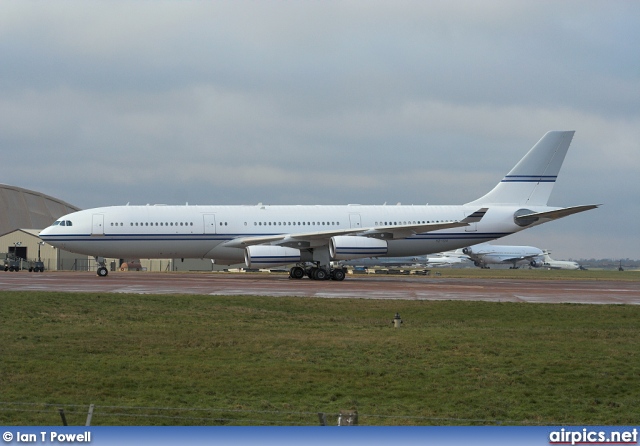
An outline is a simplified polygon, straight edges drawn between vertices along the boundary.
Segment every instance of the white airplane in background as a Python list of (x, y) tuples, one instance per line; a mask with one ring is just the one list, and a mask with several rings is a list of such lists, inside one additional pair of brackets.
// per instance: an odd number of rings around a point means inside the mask
[(547, 206), (547, 202), (573, 136), (574, 131), (553, 131), (546, 134), (490, 192), (478, 199), (463, 205), (440, 206), (418, 205), (403, 206), (355, 205), (301, 206), (297, 205), (217, 206), (169, 206), (159, 205), (102, 207), (75, 212), (62, 217), (40, 233), (41, 239), (55, 247), (77, 253), (95, 256), (100, 264), (97, 272), (100, 277), (108, 275), (103, 258), (208, 258), (219, 264), (236, 264), (244, 261), (251, 269), (291, 265), (290, 276), (297, 279), (307, 276), (317, 280), (326, 279), (343, 280), (346, 274), (342, 268), (333, 268), (330, 262), (370, 257), (397, 257), (416, 256), (456, 249), (506, 236), (543, 223), (594, 208), (599, 205), (586, 205), (563, 208)]
[(543, 262), (540, 266), (544, 268), (551, 269), (575, 270), (580, 269), (580, 265), (576, 262), (572, 261), (567, 261), (553, 260), (550, 256), (549, 250), (543, 250)]
[(489, 264), (512, 264), (511, 269), (517, 269), (519, 264), (528, 264), (534, 267), (542, 266), (542, 261), (543, 251), (537, 247), (527, 246), (493, 245), (485, 243), (463, 248), (462, 250), (474, 263), (477, 266), (481, 268), (489, 268)]
[(427, 256), (427, 266), (438, 267), (451, 266), (455, 264), (460, 264), (468, 262), (468, 257), (462, 253), (460, 249), (455, 251), (452, 251), (440, 253), (433, 256)]
[(363, 267), (374, 266), (387, 266), (427, 267), (440, 267), (451, 266), (454, 264), (464, 263), (469, 261), (468, 257), (462, 253), (458, 254), (451, 252), (449, 253), (441, 253), (431, 256), (395, 257), (385, 257), (365, 258), (354, 260), (349, 260), (341, 262), (344, 265), (359, 266)]

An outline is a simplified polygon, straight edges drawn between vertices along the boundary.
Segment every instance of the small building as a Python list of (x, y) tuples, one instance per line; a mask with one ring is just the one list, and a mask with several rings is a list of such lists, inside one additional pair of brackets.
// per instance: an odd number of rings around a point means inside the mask
[(5, 259), (7, 254), (13, 254), (19, 258), (27, 262), (32, 262), (40, 259), (44, 264), (45, 270), (87, 270), (91, 267), (90, 260), (87, 256), (73, 253), (56, 248), (42, 241), (38, 236), (40, 229), (16, 229), (0, 236), (0, 259)]

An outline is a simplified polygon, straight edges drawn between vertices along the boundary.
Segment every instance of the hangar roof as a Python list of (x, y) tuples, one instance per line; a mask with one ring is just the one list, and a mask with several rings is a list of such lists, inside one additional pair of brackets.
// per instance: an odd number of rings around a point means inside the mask
[(57, 219), (62, 216), (80, 210), (77, 207), (58, 199), (39, 192), (8, 185), (0, 184), (0, 234), (5, 234), (20, 228), (43, 229), (49, 226)]

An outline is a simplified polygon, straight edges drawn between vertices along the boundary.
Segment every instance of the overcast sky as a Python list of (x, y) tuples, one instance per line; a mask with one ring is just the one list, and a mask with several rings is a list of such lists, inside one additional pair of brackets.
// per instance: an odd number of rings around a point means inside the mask
[(162, 1), (49, 2), (0, 0), (0, 182), (43, 192), (82, 208), (131, 203), (200, 204), (397, 204), (463, 204), (489, 191), (548, 129), (577, 131), (549, 203), (558, 207), (602, 202), (603, 207), (537, 227), (492, 243), (531, 245), (551, 250), (554, 258), (640, 258), (640, 2), (636, 1), (324, 1)]

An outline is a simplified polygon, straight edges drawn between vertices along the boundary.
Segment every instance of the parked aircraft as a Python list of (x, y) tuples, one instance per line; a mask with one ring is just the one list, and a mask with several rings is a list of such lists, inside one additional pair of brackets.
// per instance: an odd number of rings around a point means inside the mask
[(455, 250), (457, 251), (452, 251), (440, 253), (433, 256), (427, 256), (427, 266), (436, 267), (442, 267), (451, 266), (455, 264), (462, 264), (468, 262), (468, 258), (459, 250)]
[(404, 205), (391, 206), (355, 205), (329, 206), (163, 206), (116, 206), (82, 210), (62, 217), (40, 233), (41, 239), (54, 246), (73, 252), (95, 256), (101, 265), (97, 271), (99, 277), (108, 275), (103, 258), (209, 258), (220, 264), (236, 264), (243, 261), (251, 268), (264, 268), (291, 265), (290, 276), (297, 279), (307, 276), (317, 280), (325, 279), (344, 280), (344, 269), (331, 267), (331, 262), (370, 257), (398, 257), (423, 255), (455, 249), (499, 238), (543, 223), (597, 207), (593, 205), (566, 207), (549, 207), (547, 202), (573, 136), (574, 131), (550, 131), (544, 136), (491, 191), (474, 201), (456, 206)]
[(543, 261), (540, 266), (544, 268), (550, 269), (554, 269), (575, 270), (580, 269), (580, 265), (576, 262), (572, 261), (565, 261), (553, 260), (550, 256), (549, 250), (543, 250)]
[(448, 253), (441, 253), (428, 256), (392, 257), (385, 257), (365, 258), (353, 260), (349, 260), (341, 262), (344, 265), (368, 267), (377, 266), (381, 266), (388, 267), (392, 266), (401, 267), (445, 267), (470, 261), (467, 256), (461, 253), (457, 254), (453, 252)]
[(474, 263), (476, 267), (487, 268), (492, 264), (512, 264), (511, 269), (517, 269), (518, 265), (525, 264), (535, 267), (542, 266), (542, 261), (543, 251), (537, 247), (528, 246), (490, 245), (485, 243), (463, 248), (462, 252), (467, 255)]

